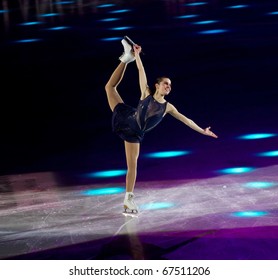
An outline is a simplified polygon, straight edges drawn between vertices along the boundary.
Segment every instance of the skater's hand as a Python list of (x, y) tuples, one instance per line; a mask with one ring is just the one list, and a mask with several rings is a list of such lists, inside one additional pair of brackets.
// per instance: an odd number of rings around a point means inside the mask
[(136, 44), (133, 46), (133, 49), (135, 54), (140, 54), (140, 53), (142, 50), (141, 46), (140, 46)]
[(215, 137), (213, 138), (218, 138), (218, 136), (216, 135), (211, 131), (210, 130), (211, 127), (208, 127), (204, 129), (204, 134), (208, 136)]

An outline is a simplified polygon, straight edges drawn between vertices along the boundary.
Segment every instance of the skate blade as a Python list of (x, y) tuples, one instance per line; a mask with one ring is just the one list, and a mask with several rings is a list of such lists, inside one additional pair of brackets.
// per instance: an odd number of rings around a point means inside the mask
[(121, 213), (126, 217), (133, 217), (138, 218), (139, 214), (137, 211), (137, 213), (133, 212), (128, 212), (125, 211)]
[(128, 207), (124, 205), (124, 208), (123, 215), (128, 216), (135, 216), (133, 217), (138, 216), (139, 212), (136, 210), (131, 210), (127, 208)]
[(136, 45), (128, 36), (124, 36), (124, 39), (132, 46)]
[[(132, 47), (136, 45), (134, 41), (131, 40), (128, 36), (124, 36), (124, 38)], [(144, 53), (141, 48), (141, 54), (145, 55), (144, 54)]]

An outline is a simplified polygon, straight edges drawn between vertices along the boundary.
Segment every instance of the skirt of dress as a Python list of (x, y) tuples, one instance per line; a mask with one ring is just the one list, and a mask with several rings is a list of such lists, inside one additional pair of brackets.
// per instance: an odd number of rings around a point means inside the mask
[(143, 134), (140, 130), (136, 121), (136, 109), (128, 105), (123, 103), (118, 103), (114, 109), (112, 119), (112, 128), (113, 132), (117, 134), (119, 137), (125, 141), (132, 143), (141, 143), (143, 139)]

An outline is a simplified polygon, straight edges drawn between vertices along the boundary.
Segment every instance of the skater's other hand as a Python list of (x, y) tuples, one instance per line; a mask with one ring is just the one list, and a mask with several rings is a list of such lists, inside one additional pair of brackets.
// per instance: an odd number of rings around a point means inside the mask
[(206, 127), (208, 128), (204, 129), (204, 134), (208, 136), (215, 137), (213, 138), (218, 138), (218, 136), (213, 133), (210, 129), (212, 128), (210, 127)]

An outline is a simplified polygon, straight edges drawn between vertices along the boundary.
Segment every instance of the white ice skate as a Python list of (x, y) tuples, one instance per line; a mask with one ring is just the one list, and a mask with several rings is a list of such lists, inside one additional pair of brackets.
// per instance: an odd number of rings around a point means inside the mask
[(127, 194), (126, 195), (124, 201), (124, 210), (123, 214), (138, 214), (138, 208), (134, 201), (134, 197), (135, 197), (133, 193), (129, 193)]
[(128, 43), (133, 47), (135, 45), (136, 45), (128, 36), (124, 36), (124, 40), (128, 41), (126, 42)]
[(135, 60), (135, 57), (133, 53), (132, 54), (132, 50), (133, 50), (131, 45), (124, 39), (123, 38), (121, 42), (124, 48), (124, 52), (119, 58), (120, 61), (127, 64), (128, 63), (129, 63)]
[[(128, 36), (124, 36), (124, 38), (131, 47), (134, 48), (132, 47), (136, 45), (134, 41), (129, 38)], [(141, 48), (141, 54), (145, 55), (144, 54), (142, 50)]]

